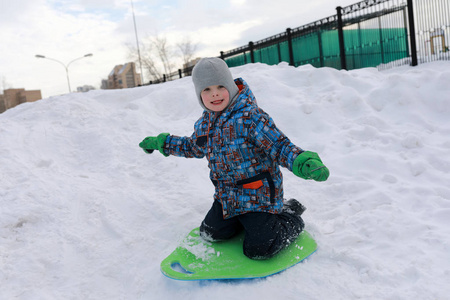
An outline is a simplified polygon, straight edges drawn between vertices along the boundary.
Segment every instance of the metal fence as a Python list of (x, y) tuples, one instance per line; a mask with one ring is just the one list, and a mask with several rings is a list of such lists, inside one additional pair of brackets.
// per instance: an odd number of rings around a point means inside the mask
[(377, 67), (381, 69), (397, 65), (410, 64), (416, 65), (418, 60), (423, 62), (441, 59), (450, 59), (449, 45), (450, 35), (450, 0), (365, 0), (346, 7), (336, 7), (336, 14), (318, 21), (292, 29), (257, 42), (250, 42), (245, 46), (221, 53), (221, 58), (225, 60), (230, 67), (242, 65), (247, 63), (258, 62), (269, 64), (277, 64), (283, 61), (295, 66), (310, 64), (316, 67), (330, 67), (348, 70), (367, 67)]
[[(271, 65), (286, 62), (293, 66), (310, 64), (316, 67), (329, 67), (348, 70), (369, 67), (375, 67), (383, 69), (406, 64), (416, 65), (420, 63), (438, 60), (450, 60), (450, 0), (365, 0), (346, 7), (337, 7), (335, 15), (292, 29), (256, 42), (250, 42), (244, 46), (220, 53), (220, 57), (225, 60), (229, 67), (233, 67), (251, 63), (259, 62)], [(190, 75), (192, 71), (191, 67), (173, 73), (153, 83), (166, 81)]]

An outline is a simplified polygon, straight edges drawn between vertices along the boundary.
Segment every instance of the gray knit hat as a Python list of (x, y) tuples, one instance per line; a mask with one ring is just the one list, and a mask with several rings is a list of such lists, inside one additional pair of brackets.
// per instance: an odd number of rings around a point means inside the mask
[(192, 79), (195, 87), (195, 91), (200, 104), (204, 110), (211, 111), (204, 106), (201, 96), (201, 93), (206, 87), (214, 85), (221, 85), (225, 87), (228, 91), (230, 96), (230, 101), (228, 106), (232, 104), (235, 100), (239, 92), (239, 90), (234, 81), (230, 71), (226, 63), (220, 58), (213, 57), (211, 58), (203, 58), (197, 63), (193, 69), (192, 75)]

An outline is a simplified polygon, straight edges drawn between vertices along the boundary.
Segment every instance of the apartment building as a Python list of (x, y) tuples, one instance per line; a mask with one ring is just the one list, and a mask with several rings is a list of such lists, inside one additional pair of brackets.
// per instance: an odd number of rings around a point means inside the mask
[(0, 97), (0, 114), (8, 109), (16, 106), (22, 103), (29, 102), (33, 102), (42, 99), (41, 90), (33, 90), (27, 91), (24, 89), (6, 89)]
[(116, 65), (110, 73), (106, 82), (104, 79), (102, 82), (102, 88), (107, 89), (116, 89), (129, 88), (138, 86), (142, 85), (141, 75), (136, 72), (136, 67), (134, 62), (130, 62), (123, 65)]

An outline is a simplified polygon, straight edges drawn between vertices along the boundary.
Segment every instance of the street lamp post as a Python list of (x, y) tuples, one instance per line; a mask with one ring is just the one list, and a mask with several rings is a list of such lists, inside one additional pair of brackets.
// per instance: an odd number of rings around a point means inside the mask
[(59, 63), (64, 66), (64, 67), (66, 71), (67, 81), (68, 83), (69, 93), (71, 93), (71, 89), (70, 85), (69, 74), (68, 69), (70, 65), (71, 64), (75, 61), (82, 59), (86, 57), (90, 57), (94, 55), (90, 53), (89, 54), (85, 54), (84, 56), (74, 59), (67, 64), (67, 65), (60, 61), (52, 58), (47, 57), (43, 55), (35, 55), (36, 58), (43, 58), (51, 60)]
[(130, 0), (131, 2), (131, 6), (132, 10), (133, 18), (135, 33), (137, 48), (139, 62), (140, 66), (141, 76), (141, 85), (143, 85), (145, 81), (144, 80), (144, 74), (142, 68), (142, 64), (140, 50), (138, 36), (136, 24), (133, 2), (134, 1)]

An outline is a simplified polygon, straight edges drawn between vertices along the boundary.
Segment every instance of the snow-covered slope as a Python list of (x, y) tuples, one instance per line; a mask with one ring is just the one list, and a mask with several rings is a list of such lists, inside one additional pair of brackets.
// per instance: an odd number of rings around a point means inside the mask
[(320, 249), (304, 263), (267, 279), (225, 282), (177, 282), (164, 277), (159, 270), (160, 261), (171, 252), (190, 229), (199, 225), (211, 205), (213, 191), (206, 160), (164, 157), (158, 153), (147, 155), (137, 145), (145, 136), (168, 132), (178, 135), (190, 135), (195, 121), (201, 113), (190, 78), (134, 89), (70, 94), (21, 105), (0, 115), (0, 299), (362, 299), (448, 299), (450, 273), (450, 62), (436, 62), (415, 67), (403, 67), (381, 72), (374, 69), (345, 71), (307, 66), (296, 68), (283, 64), (276, 66), (253, 64), (231, 69), (234, 77), (243, 77), (254, 91), (260, 106), (272, 116), (279, 128), (303, 149), (317, 151), (331, 171), (329, 181), (322, 183), (301, 180), (285, 169), (285, 198), (297, 197), (308, 209), (304, 216), (307, 228), (317, 240)]

